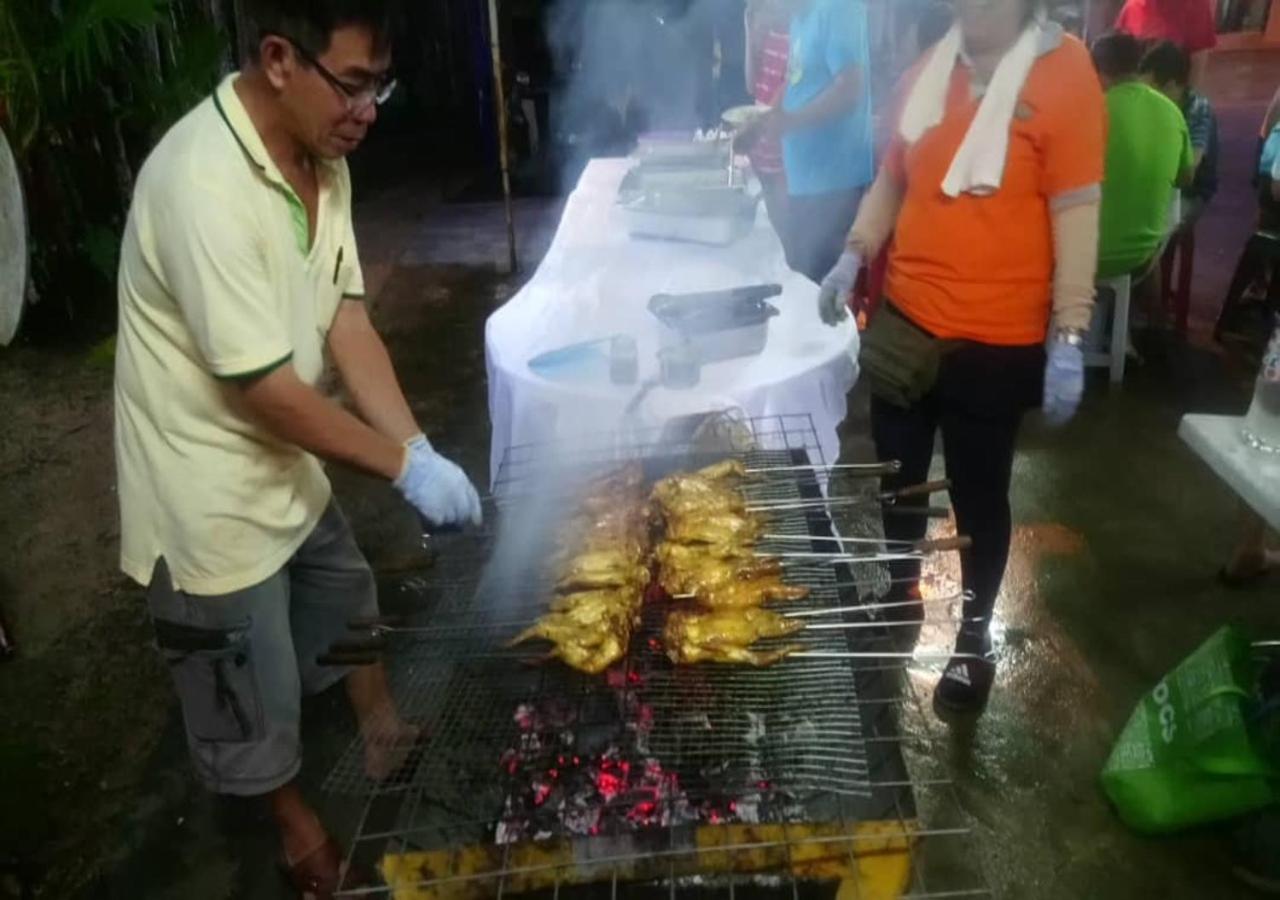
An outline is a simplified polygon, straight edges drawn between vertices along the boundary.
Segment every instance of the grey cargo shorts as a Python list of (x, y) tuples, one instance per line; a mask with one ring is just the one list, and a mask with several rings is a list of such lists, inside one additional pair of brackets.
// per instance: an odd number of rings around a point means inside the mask
[(257, 795), (279, 788), (295, 778), (300, 766), (299, 716), (301, 696), (324, 690), (347, 675), (348, 668), (318, 666), (315, 658), (346, 632), (350, 618), (378, 615), (374, 575), (359, 550), (337, 502), (332, 500), (317, 525), (284, 567), (261, 583), (222, 596), (194, 596), (174, 589), (164, 560), (158, 562), (146, 594), (159, 650), (169, 669), (180, 700), (190, 750), (198, 777), (211, 790), (224, 794)]

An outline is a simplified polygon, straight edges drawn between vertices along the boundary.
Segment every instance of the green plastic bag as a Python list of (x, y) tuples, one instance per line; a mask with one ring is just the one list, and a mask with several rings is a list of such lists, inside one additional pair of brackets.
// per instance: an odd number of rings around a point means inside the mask
[(1280, 772), (1262, 749), (1258, 713), (1261, 704), (1255, 695), (1258, 675), (1248, 638), (1238, 629), (1228, 625), (1214, 634), (1140, 701), (1114, 747), (1101, 775), (1102, 787), (1126, 824), (1141, 832), (1162, 833), (1231, 817), (1280, 801)]

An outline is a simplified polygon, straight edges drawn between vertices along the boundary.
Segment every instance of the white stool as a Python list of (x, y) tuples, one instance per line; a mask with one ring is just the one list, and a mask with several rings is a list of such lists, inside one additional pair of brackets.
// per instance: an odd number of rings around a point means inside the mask
[(1097, 349), (1103, 345), (1101, 304), (1097, 304), (1088, 340), (1088, 347), (1084, 354), (1085, 366), (1109, 367), (1111, 384), (1118, 384), (1123, 381), (1127, 352), (1129, 344), (1129, 318), (1132, 277), (1130, 273), (1098, 282), (1098, 287), (1109, 289), (1113, 295), (1111, 332), (1109, 342), (1109, 353)]

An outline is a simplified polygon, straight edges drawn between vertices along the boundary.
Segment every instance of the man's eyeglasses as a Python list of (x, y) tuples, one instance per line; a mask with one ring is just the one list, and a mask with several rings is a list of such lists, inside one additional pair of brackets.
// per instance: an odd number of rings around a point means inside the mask
[(382, 106), (390, 97), (398, 84), (393, 74), (387, 73), (373, 81), (362, 85), (352, 85), (339, 78), (329, 70), (297, 41), (285, 35), (276, 34), (289, 43), (300, 58), (317, 71), (328, 84), (343, 98), (350, 113), (357, 113), (372, 105)]

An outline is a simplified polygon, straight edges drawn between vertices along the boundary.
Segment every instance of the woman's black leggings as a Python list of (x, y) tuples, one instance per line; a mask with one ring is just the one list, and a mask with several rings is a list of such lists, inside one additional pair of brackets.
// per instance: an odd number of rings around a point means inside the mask
[[(901, 460), (901, 472), (882, 481), (885, 490), (915, 484), (927, 480), (936, 432), (942, 431), (946, 475), (951, 481), (950, 494), (959, 533), (972, 538), (972, 547), (961, 554), (963, 588), (974, 593), (974, 600), (965, 605), (964, 618), (990, 618), (1005, 570), (1011, 538), (1011, 518), (1008, 498), (1016, 437), (1024, 411), (1038, 404), (1043, 381), (1044, 349), (1040, 346), (1001, 346), (965, 343), (944, 356), (936, 385), (923, 399), (906, 409), (872, 396), (871, 430), (879, 458)], [(928, 520), (922, 517), (885, 513), (884, 532), (889, 540), (919, 540), (924, 536)], [(919, 563), (912, 560), (890, 563), (893, 578), (919, 577)], [(927, 497), (901, 503), (927, 504)]]

